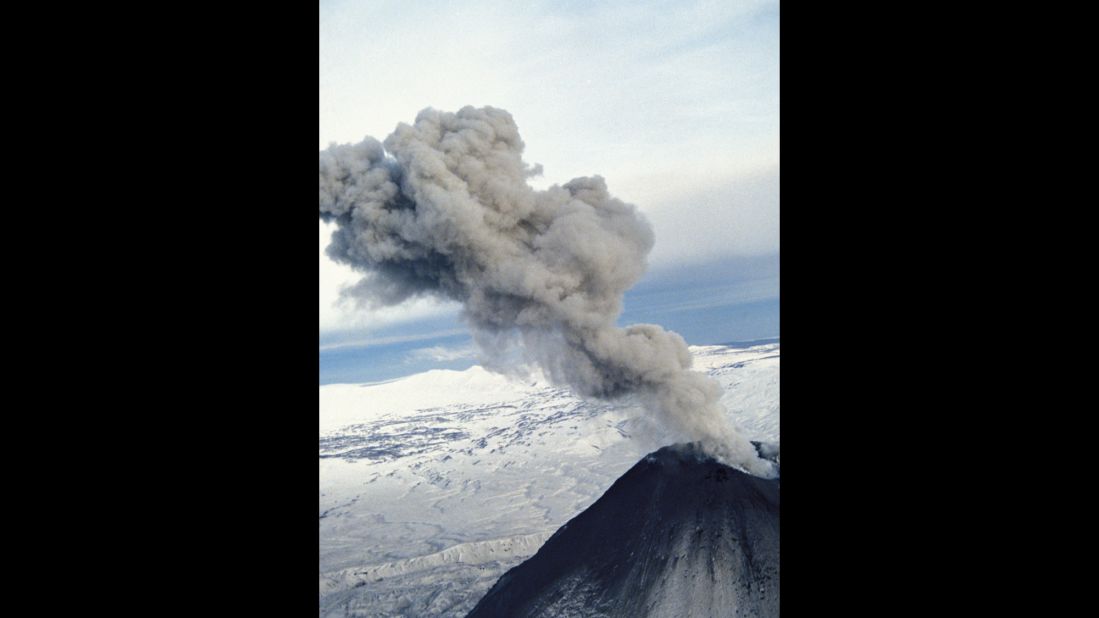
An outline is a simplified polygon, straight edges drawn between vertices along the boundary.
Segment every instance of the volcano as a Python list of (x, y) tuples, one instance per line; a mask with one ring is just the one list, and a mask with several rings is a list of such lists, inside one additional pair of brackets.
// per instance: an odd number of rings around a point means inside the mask
[[(600, 499), (557, 531), (534, 556), (505, 573), (473, 609), (468, 618), (579, 616), (622, 617), (767, 617), (779, 615), (779, 480), (755, 477), (721, 463), (703, 453), (695, 443), (667, 446), (643, 458), (613, 484)], [(773, 451), (756, 444), (758, 452), (766, 456)]]

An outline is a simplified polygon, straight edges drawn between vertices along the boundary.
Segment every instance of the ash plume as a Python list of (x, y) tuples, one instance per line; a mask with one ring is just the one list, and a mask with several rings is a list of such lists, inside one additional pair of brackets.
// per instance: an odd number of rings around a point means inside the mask
[(759, 475), (771, 475), (771, 465), (759, 458), (750, 442), (731, 427), (719, 402), (722, 390), (716, 381), (691, 369), (691, 357), (683, 337), (652, 324), (616, 327), (625, 291), (642, 277), (654, 239), (651, 227), (635, 207), (610, 196), (602, 176), (584, 177), (537, 191), (526, 180), (541, 172), (522, 161), (523, 144), (512, 116), (503, 109), (466, 107), (454, 114), (425, 108), (412, 125), (402, 124), (382, 143), (370, 137), (355, 145), (334, 145), (320, 153), (320, 218), (337, 224), (326, 254), (365, 275), (361, 281), (343, 292), (370, 306), (389, 306), (424, 294), (461, 302), (463, 315), (481, 349), (491, 355), (501, 347), (518, 342), (554, 382), (566, 384), (581, 396), (604, 398), (634, 396), (669, 428), (699, 442), (715, 457)]

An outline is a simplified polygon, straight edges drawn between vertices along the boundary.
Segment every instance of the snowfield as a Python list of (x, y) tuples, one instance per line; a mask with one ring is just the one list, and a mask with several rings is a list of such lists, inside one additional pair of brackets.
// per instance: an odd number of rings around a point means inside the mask
[[(321, 616), (465, 616), (502, 573), (534, 554), (559, 527), (596, 501), (612, 483), (646, 454), (677, 440), (650, 423), (632, 402), (586, 402), (536, 377), (525, 380), (499, 375), (476, 366), (464, 371), (437, 370), (383, 383), (320, 386), (319, 606)], [(779, 443), (779, 343), (740, 349), (723, 346), (692, 346), (696, 369), (716, 377), (726, 390), (722, 401), (730, 417), (752, 441)]]

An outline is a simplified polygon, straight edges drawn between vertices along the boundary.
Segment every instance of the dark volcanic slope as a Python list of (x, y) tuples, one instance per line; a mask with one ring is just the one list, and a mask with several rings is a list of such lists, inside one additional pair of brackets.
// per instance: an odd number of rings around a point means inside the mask
[(755, 478), (703, 456), (693, 445), (675, 445), (648, 455), (621, 477), (599, 500), (556, 532), (533, 557), (505, 573), (468, 616), (472, 618), (544, 616), (689, 617), (745, 616), (778, 617), (779, 581), (779, 481)]

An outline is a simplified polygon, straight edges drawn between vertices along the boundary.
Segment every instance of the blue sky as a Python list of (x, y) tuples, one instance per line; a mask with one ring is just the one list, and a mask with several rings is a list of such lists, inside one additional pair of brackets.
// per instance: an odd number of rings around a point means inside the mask
[[(427, 106), (453, 111), (466, 105), (502, 107), (513, 114), (526, 145), (525, 160), (544, 165), (544, 176), (530, 181), (537, 189), (595, 173), (604, 176), (613, 195), (637, 205), (653, 225), (657, 240), (646, 277), (626, 295), (626, 310), (619, 323), (654, 322), (681, 333), (690, 343), (711, 343), (778, 336), (779, 172), (779, 3), (774, 1), (580, 2), (328, 1), (320, 5), (320, 104), (319, 147), (388, 135), (399, 122), (410, 122)], [(356, 275), (319, 254), (320, 282), (320, 383), (382, 380), (434, 367), (461, 368), (475, 361), (455, 305), (425, 299), (369, 313), (338, 303), (340, 286), (356, 281)], [(319, 223), (319, 250), (326, 244), (329, 230)]]

